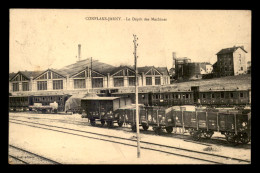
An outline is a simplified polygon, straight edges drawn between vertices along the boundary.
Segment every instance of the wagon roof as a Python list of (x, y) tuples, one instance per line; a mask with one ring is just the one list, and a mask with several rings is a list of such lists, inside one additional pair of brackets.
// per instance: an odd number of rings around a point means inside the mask
[(81, 99), (83, 100), (114, 100), (120, 98), (118, 97), (88, 97), (86, 98)]

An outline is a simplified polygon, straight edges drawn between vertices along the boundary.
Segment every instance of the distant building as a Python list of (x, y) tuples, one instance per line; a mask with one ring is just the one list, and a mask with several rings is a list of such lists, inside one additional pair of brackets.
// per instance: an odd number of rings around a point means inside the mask
[(211, 64), (207, 62), (191, 62), (191, 59), (185, 57), (183, 58), (176, 58), (175, 61), (175, 78), (178, 80), (182, 79), (186, 80), (195, 79), (201, 79), (203, 74), (208, 74), (212, 72), (213, 68)]
[(175, 61), (175, 75), (176, 79), (179, 79), (184, 77), (185, 75), (185, 71), (184, 69), (187, 64), (191, 62), (191, 59), (190, 59), (186, 57), (182, 58), (176, 58)]
[(247, 64), (247, 73), (250, 74), (251, 74), (251, 61), (248, 61)]
[(217, 66), (215, 70), (213, 71), (217, 72), (217, 76), (230, 76), (243, 74), (247, 73), (246, 62), (246, 55), (247, 51), (245, 50), (243, 46), (241, 46), (235, 47), (235, 46), (231, 48), (226, 48), (221, 50), (216, 54), (217, 56)]

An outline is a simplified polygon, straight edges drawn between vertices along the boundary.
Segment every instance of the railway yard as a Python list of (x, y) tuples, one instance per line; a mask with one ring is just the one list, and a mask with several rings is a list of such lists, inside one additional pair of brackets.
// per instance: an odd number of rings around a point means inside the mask
[(186, 130), (184, 133), (183, 128), (174, 128), (173, 132), (169, 134), (164, 130), (162, 134), (158, 135), (150, 128), (146, 131), (141, 128), (140, 132), (141, 144), (141, 158), (136, 158), (136, 134), (131, 130), (131, 126), (123, 124), (123, 126), (114, 125), (114, 127), (101, 126), (100, 122), (96, 122), (96, 126), (92, 126), (87, 118), (82, 118), (80, 114), (75, 114), (69, 115), (64, 113), (54, 114), (42, 114), (31, 112), (9, 112), (9, 163), (12, 164), (130, 164), (223, 164), (251, 164), (251, 143), (235, 145), (226, 141), (224, 136), (217, 132), (209, 139), (202, 138), (200, 141), (194, 141)]

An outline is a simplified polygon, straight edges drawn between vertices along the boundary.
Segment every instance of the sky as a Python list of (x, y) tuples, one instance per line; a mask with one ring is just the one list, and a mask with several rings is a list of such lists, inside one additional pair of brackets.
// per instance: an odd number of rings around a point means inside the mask
[[(86, 10), (72, 9), (11, 9), (10, 12), (9, 72), (44, 70), (51, 68), (58, 69), (70, 64), (75, 63), (78, 59), (78, 44), (81, 44), (81, 59), (92, 58), (96, 60), (116, 66), (123, 65), (134, 65), (134, 51), (133, 34), (137, 35), (138, 39), (137, 55), (138, 55), (137, 66), (167, 66), (169, 70), (172, 66), (172, 52), (176, 52), (177, 57), (186, 57), (190, 58), (192, 62), (206, 62), (215, 63), (217, 59), (216, 53), (224, 48), (243, 45), (247, 52), (247, 61), (251, 60), (251, 11), (247, 10), (98, 10), (90, 9)], [(115, 20), (96, 20), (103, 17), (113, 17)], [(165, 20), (155, 21), (151, 20), (151, 18), (159, 18)], [(143, 20), (146, 18), (150, 20)]]

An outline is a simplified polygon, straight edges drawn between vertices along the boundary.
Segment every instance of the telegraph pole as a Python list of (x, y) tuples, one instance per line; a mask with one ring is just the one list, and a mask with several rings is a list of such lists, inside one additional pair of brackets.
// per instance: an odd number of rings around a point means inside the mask
[(134, 54), (133, 52), (135, 59), (135, 80), (136, 78), (135, 83), (135, 89), (136, 111), (136, 124), (137, 140), (137, 157), (140, 158), (140, 144), (139, 127), (139, 117), (138, 96), (138, 74), (137, 65), (137, 61), (138, 55), (137, 57), (136, 52), (138, 44), (139, 43), (136, 43), (138, 39), (136, 36), (137, 35), (133, 35), (134, 37), (134, 41), (133, 39), (134, 45)]
[(91, 89), (93, 89), (92, 76), (92, 56), (91, 58), (91, 66), (90, 77), (91, 75), (90, 81), (91, 85)]

